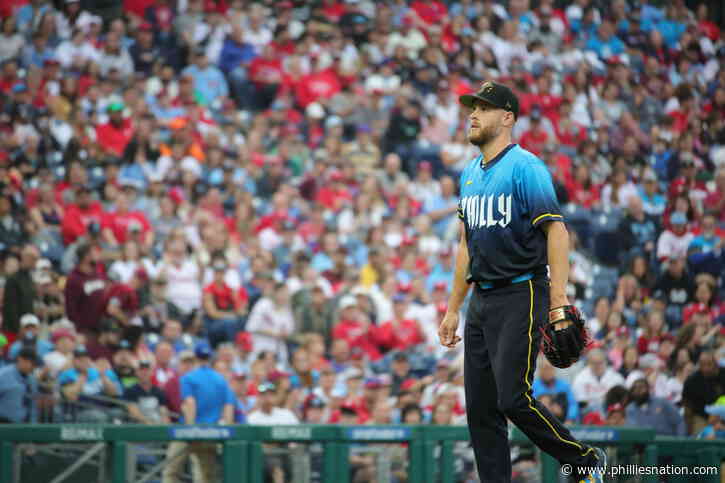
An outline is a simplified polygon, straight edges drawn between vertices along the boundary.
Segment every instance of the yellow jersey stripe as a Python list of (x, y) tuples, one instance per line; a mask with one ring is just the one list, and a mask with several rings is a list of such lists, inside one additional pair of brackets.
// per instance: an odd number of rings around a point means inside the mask
[(548, 216), (549, 217), (559, 218), (563, 218), (563, 216), (558, 214), (546, 213), (539, 216), (532, 221), (532, 225), (534, 225), (541, 219)]

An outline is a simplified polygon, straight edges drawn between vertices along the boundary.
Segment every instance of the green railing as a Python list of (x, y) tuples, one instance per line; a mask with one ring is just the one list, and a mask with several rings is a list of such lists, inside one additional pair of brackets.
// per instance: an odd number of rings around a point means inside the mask
[[(349, 481), (349, 448), (353, 445), (369, 443), (406, 443), (408, 448), (408, 479), (415, 483), (454, 482), (454, 449), (456, 442), (468, 440), (468, 428), (457, 426), (350, 426), (328, 425), (266, 426), (235, 425), (231, 426), (172, 426), (67, 424), (63, 425), (0, 425), (0, 483), (13, 482), (13, 449), (15, 443), (92, 443), (103, 442), (109, 445), (112, 483), (127, 483), (127, 444), (178, 441), (217, 441), (223, 445), (223, 482), (228, 483), (261, 483), (264, 469), (263, 443), (278, 442), (318, 443), (323, 447), (322, 471), (325, 483), (345, 483)], [(636, 454), (644, 455), (637, 463), (648, 466), (667, 463), (674, 465), (705, 466), (720, 466), (720, 461), (725, 459), (725, 442), (670, 438), (656, 438), (653, 430), (615, 427), (580, 427), (572, 428), (573, 435), (582, 441), (615, 448), (623, 455)], [(542, 482), (559, 482), (559, 465), (553, 458), (542, 454)], [(515, 427), (510, 433), (511, 444), (531, 445), (530, 441)], [(720, 482), (720, 474), (697, 478), (698, 482)], [(692, 477), (680, 479), (671, 478), (667, 481), (693, 481)], [(656, 481), (656, 477), (643, 477), (642, 481)]]

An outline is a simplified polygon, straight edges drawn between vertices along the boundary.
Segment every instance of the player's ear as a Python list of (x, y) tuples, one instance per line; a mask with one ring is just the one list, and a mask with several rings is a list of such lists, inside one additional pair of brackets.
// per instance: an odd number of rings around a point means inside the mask
[(505, 111), (502, 120), (504, 126), (507, 127), (513, 127), (513, 126), (515, 122), (515, 117), (512, 111)]

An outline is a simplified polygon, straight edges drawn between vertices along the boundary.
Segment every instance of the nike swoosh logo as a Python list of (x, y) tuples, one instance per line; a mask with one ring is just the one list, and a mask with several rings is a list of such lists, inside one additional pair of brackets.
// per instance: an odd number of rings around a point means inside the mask
[(466, 182), (466, 185), (469, 185), (473, 183), (473, 182), (469, 180), (469, 181)]

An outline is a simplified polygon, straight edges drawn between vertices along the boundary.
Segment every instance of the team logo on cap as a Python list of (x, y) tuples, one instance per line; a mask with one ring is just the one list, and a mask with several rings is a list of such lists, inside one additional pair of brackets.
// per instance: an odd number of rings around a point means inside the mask
[(494, 88), (493, 82), (487, 81), (481, 85), (480, 90), (487, 93), (493, 90)]

